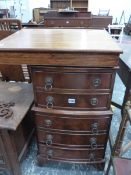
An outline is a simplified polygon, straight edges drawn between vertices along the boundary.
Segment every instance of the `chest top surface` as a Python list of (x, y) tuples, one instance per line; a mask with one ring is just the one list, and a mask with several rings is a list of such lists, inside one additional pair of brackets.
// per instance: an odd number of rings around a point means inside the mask
[(122, 53), (122, 51), (119, 47), (113, 40), (108, 33), (104, 30), (83, 29), (23, 29), (6, 38), (0, 41), (0, 51), (6, 51), (4, 50), (11, 51), (13, 50), (18, 51), (23, 51), (21, 50), (30, 51), (54, 51), (75, 52), (95, 52)]

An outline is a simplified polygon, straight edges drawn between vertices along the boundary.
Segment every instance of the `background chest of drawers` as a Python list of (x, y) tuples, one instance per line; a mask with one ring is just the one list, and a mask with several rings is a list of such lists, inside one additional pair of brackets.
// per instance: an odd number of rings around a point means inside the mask
[(104, 166), (104, 162), (105, 150), (108, 138), (108, 134), (112, 115), (110, 108), (110, 104), (115, 73), (114, 69), (110, 68), (95, 68), (61, 67), (35, 66), (31, 66), (32, 81), (33, 81), (35, 100), (35, 107), (33, 108), (35, 117), (37, 132), (38, 150), (38, 157), (39, 163), (43, 163), (48, 160), (66, 161), (70, 162), (81, 163), (90, 163), (96, 165), (102, 169)]

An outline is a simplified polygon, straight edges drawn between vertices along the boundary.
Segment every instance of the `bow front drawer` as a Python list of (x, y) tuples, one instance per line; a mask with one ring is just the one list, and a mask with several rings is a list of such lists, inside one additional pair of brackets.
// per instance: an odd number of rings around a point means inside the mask
[(104, 69), (95, 69), (91, 68), (85, 69), (86, 68), (81, 69), (75, 68), (61, 68), (63, 69), (53, 68), (49, 67), (49, 68), (37, 66), (36, 67), (32, 67), (32, 77), (34, 88), (35, 89), (42, 89), (46, 91), (53, 91), (56, 89), (80, 89), (88, 89), (101, 90), (99, 89), (106, 90), (110, 90), (112, 87), (112, 79), (114, 76), (113, 70), (111, 69), (108, 70)]

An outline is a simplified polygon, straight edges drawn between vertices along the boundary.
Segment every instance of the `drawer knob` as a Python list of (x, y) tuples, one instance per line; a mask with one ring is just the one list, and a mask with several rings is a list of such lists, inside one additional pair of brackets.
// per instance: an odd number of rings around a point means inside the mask
[(101, 79), (99, 78), (97, 78), (93, 80), (93, 86), (95, 87), (99, 87), (101, 83)]
[(98, 99), (96, 98), (91, 98), (91, 102), (90, 100), (92, 106), (96, 106), (98, 103)]
[(51, 90), (52, 88), (53, 81), (52, 77), (46, 77), (45, 80), (45, 90)]
[(50, 127), (52, 125), (52, 121), (50, 119), (46, 119), (45, 121), (45, 125), (46, 127)]
[(47, 96), (46, 99), (46, 104), (47, 108), (53, 108), (53, 106), (54, 98), (51, 96)]
[(47, 149), (47, 159), (49, 159), (53, 157), (53, 150), (49, 149), (48, 151)]
[(52, 143), (53, 136), (50, 134), (49, 133), (46, 137), (46, 145), (51, 145)]
[(90, 138), (91, 149), (96, 149), (97, 147), (96, 138), (92, 137), (94, 138)]
[(98, 133), (98, 123), (95, 123), (91, 124), (91, 130), (93, 134)]

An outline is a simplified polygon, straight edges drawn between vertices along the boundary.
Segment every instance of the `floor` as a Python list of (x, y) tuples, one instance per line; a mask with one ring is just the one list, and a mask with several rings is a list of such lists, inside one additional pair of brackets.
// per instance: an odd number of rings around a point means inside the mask
[[(33, 139), (33, 140), (30, 147), (29, 152), (26, 158), (22, 163), (21, 165), (22, 169), (22, 175), (102, 175), (105, 173), (103, 172), (97, 171), (92, 167), (90, 167), (86, 165), (77, 164), (59, 163), (49, 163), (42, 167), (37, 166), (37, 161), (36, 157), (37, 153), (37, 148), (35, 139)], [(113, 95), (112, 99), (120, 103), (122, 102), (123, 97), (125, 88), (117, 75), (116, 77)], [(127, 56), (131, 58), (131, 50), (129, 55), (129, 51), (131, 43), (131, 36), (124, 35), (122, 42), (123, 43), (120, 43), (117, 41), (121, 48), (122, 47), (124, 51), (124, 56), (127, 57)], [(114, 117), (113, 115), (112, 126), (113, 133), (114, 140), (119, 126), (120, 116), (120, 110), (116, 109), (118, 108), (113, 107)], [(107, 146), (106, 155), (105, 157), (106, 161), (106, 167), (109, 159), (110, 151), (109, 146)], [(128, 132), (127, 130), (125, 142), (130, 139), (131, 139), (131, 128), (128, 128)], [(131, 157), (131, 151), (130, 151), (124, 156)], [(111, 168), (110, 175), (113, 175), (112, 169)]]

